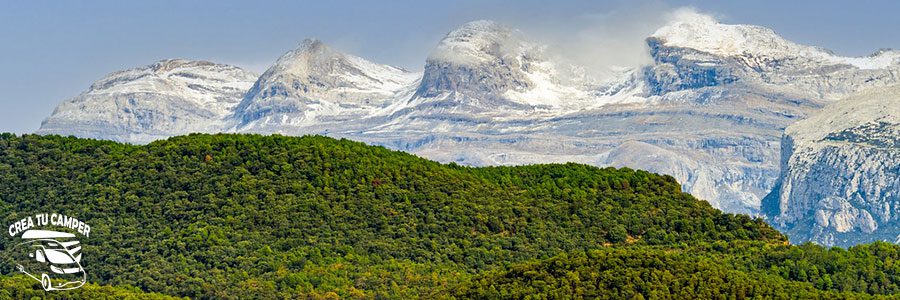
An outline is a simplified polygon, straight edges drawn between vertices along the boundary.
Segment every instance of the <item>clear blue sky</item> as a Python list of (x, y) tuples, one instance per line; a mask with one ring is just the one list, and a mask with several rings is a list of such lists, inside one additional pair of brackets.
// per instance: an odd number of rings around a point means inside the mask
[(377, 61), (416, 70), (421, 68), (428, 53), (446, 32), (464, 22), (479, 19), (492, 19), (528, 30), (554, 26), (588, 14), (604, 14), (613, 11), (689, 7), (718, 16), (723, 22), (756, 24), (772, 28), (787, 38), (799, 43), (825, 47), (844, 55), (866, 55), (880, 48), (900, 48), (900, 1), (769, 1), (655, 1), (639, 3), (635, 1), (534, 1), (530, 0), (504, 1), (471, 0), (453, 1), (217, 1), (3, 1), (0, 7), (0, 132), (33, 132), (58, 103), (83, 91), (94, 81), (113, 71), (149, 64), (164, 58), (192, 58), (233, 64), (261, 72), (279, 56), (305, 38), (315, 37), (346, 51)]

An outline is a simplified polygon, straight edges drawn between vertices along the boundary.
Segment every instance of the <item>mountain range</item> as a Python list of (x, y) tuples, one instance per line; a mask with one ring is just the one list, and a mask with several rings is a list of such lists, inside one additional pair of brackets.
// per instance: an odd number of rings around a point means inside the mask
[[(782, 139), (786, 127), (815, 114), (826, 106), (863, 90), (881, 88), (900, 83), (900, 52), (883, 50), (866, 57), (842, 57), (824, 49), (794, 43), (761, 26), (723, 24), (704, 14), (683, 14), (645, 39), (651, 64), (617, 71), (611, 78), (597, 79), (578, 65), (555, 56), (549, 46), (532, 40), (522, 32), (492, 21), (473, 21), (449, 32), (428, 55), (422, 72), (413, 72), (344, 53), (317, 40), (307, 40), (281, 57), (260, 76), (236, 67), (200, 61), (166, 60), (144, 67), (114, 73), (94, 83), (89, 90), (61, 104), (37, 131), (41, 134), (60, 134), (141, 144), (191, 132), (238, 132), (294, 135), (317, 134), (351, 139), (420, 155), (437, 161), (471, 165), (510, 165), (556, 162), (577, 162), (600, 166), (630, 167), (674, 176), (682, 185), (683, 189), (725, 211), (763, 216), (787, 232), (801, 224), (812, 226), (820, 209), (827, 219), (848, 215), (854, 225), (831, 226), (840, 222), (816, 223), (821, 234), (806, 235), (800, 230), (790, 237), (796, 241), (811, 240), (827, 244), (882, 239), (866, 224), (883, 216), (840, 208), (853, 198), (822, 200), (822, 195), (796, 191), (797, 176), (810, 176), (791, 165), (798, 152), (792, 130)], [(898, 209), (882, 200), (896, 195), (876, 192), (864, 199), (893, 217)], [(889, 190), (891, 180), (872, 180), (869, 189)], [(882, 130), (884, 126), (865, 123), (857, 130)], [(859, 238), (831, 238), (836, 233), (857, 233)], [(845, 176), (841, 167), (833, 165), (838, 177)]]

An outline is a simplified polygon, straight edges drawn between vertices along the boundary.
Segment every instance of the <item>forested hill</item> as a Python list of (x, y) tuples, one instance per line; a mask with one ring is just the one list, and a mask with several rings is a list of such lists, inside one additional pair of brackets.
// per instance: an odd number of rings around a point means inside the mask
[[(479, 289), (469, 282), (522, 263), (528, 264), (560, 255), (605, 249), (619, 249), (671, 256), (673, 260), (690, 259), (658, 249), (725, 247), (738, 243), (767, 247), (785, 244), (786, 238), (763, 222), (743, 215), (725, 214), (681, 191), (672, 177), (625, 169), (603, 169), (577, 164), (478, 168), (444, 165), (399, 152), (355, 142), (316, 136), (298, 137), (246, 135), (190, 135), (139, 146), (56, 136), (0, 134), (0, 212), (6, 225), (34, 213), (55, 212), (75, 217), (91, 225), (91, 237), (83, 241), (83, 264), (93, 284), (136, 287), (144, 291), (202, 299), (245, 298), (423, 298), (467, 296), (449, 293), (465, 283), (474, 296)], [(4, 255), (0, 272), (14, 275), (14, 265)], [(678, 269), (680, 275), (699, 276), (688, 270)], [(6, 237), (0, 246), (7, 250), (11, 239)], [(789, 281), (807, 287), (807, 281)], [(633, 276), (623, 271), (612, 276)], [(883, 279), (892, 284), (895, 277)]]

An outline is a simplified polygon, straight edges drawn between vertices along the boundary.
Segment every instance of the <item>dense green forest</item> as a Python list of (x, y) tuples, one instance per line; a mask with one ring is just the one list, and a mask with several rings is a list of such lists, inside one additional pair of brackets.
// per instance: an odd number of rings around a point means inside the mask
[[(6, 225), (34, 213), (55, 212), (77, 217), (91, 225), (91, 236), (85, 243), (83, 263), (93, 284), (82, 292), (134, 293), (134, 297), (156, 297), (145, 292), (200, 299), (295, 298), (329, 299), (346, 298), (564, 298), (580, 295), (587, 297), (700, 297), (722, 293), (742, 297), (812, 294), (824, 298), (893, 294), (900, 280), (897, 245), (875, 244), (846, 250), (786, 245), (786, 238), (759, 219), (723, 213), (685, 193), (672, 177), (627, 169), (599, 168), (577, 164), (474, 168), (441, 164), (398, 152), (350, 141), (317, 136), (297, 137), (247, 135), (190, 135), (139, 146), (67, 137), (0, 134), (0, 213)], [(17, 278), (1, 277), (0, 282), (19, 295), (42, 295), (36, 282), (10, 283)], [(17, 274), (4, 255), (0, 268), (2, 274)], [(0, 241), (0, 251), (9, 247), (9, 238)], [(72, 299), (94, 297), (72, 294)]]
[(633, 247), (614, 247), (584, 252), (568, 253), (550, 259), (517, 265), (480, 276), (455, 288), (450, 294), (458, 298), (491, 299), (562, 299), (568, 298), (657, 299), (756, 299), (760, 298), (841, 299), (876, 298), (871, 295), (888, 295), (900, 292), (899, 280), (900, 272), (894, 263), (900, 256), (897, 246), (883, 242), (855, 247), (848, 250), (839, 248), (827, 249), (809, 244), (799, 246), (769, 245), (758, 242), (739, 241), (730, 243), (721, 242), (700, 246), (678, 247), (641, 246)]
[(175, 297), (156, 293), (147, 293), (136, 287), (118, 287), (102, 286), (95, 284), (89, 283), (75, 290), (65, 291), (46, 292), (42, 289), (36, 288), (32, 279), (20, 274), (13, 276), (0, 276), (0, 300), (13, 299), (101, 299), (117, 300), (120, 299), (143, 300), (175, 300), (184, 298)]

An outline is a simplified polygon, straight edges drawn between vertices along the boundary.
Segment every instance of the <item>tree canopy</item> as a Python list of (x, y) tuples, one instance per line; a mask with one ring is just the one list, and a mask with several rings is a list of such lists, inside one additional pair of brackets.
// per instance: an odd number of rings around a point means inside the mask
[[(398, 151), (319, 136), (299, 137), (215, 134), (195, 134), (139, 146), (69, 137), (1, 134), (0, 139), (0, 214), (7, 224), (33, 213), (59, 212), (91, 224), (91, 237), (83, 242), (84, 264), (95, 287), (204, 299), (289, 298), (526, 298), (529, 294), (568, 298), (580, 287), (585, 295), (617, 298), (622, 295), (649, 297), (673, 290), (695, 291), (699, 297), (720, 292), (741, 295), (772, 295), (777, 292), (806, 292), (821, 296), (895, 293), (894, 245), (870, 245), (861, 252), (824, 249), (814, 245), (786, 246), (786, 238), (760, 220), (743, 215), (725, 214), (684, 192), (673, 178), (631, 169), (600, 168), (578, 164), (562, 164), (477, 168), (437, 163)], [(15, 274), (14, 264), (4, 258), (0, 266), (2, 274)], [(713, 278), (726, 280), (734, 285), (715, 285)], [(10, 239), (0, 240), (0, 250), (9, 246)], [(662, 286), (674, 282), (678, 284), (665, 290)]]

